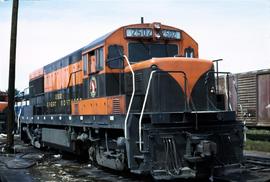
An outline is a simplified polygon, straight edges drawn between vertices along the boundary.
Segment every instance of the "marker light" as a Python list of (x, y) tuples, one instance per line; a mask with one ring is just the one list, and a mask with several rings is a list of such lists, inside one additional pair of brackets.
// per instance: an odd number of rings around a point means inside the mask
[(154, 28), (156, 29), (160, 29), (161, 28), (161, 24), (159, 23), (154, 23)]

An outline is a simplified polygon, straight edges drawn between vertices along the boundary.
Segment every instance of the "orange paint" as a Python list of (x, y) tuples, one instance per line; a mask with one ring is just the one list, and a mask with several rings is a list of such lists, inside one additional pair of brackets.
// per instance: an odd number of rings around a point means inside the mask
[[(117, 44), (122, 46), (125, 55), (128, 56), (128, 44), (131, 42), (139, 42), (139, 39), (125, 38), (125, 32), (126, 28), (151, 28), (154, 33), (158, 31), (154, 27), (154, 23), (148, 23), (144, 24), (135, 24), (124, 26), (119, 28), (113, 32), (99, 45), (87, 50), (84, 50), (82, 54), (88, 54), (89, 52), (88, 59), (91, 64), (91, 73), (100, 74), (115, 73), (119, 73), (124, 72), (124, 69), (113, 69), (109, 68), (106, 62), (108, 55), (108, 47), (111, 45)], [(62, 68), (50, 73), (44, 75), (44, 88), (45, 92), (49, 92), (67, 88), (68, 87), (78, 85), (83, 83), (83, 78), (87, 78), (89, 75), (83, 75), (83, 63), (84, 62), (80, 61)], [(171, 30), (180, 31), (181, 35), (181, 40), (159, 40), (153, 36), (153, 39), (147, 40), (141, 40), (147, 43), (163, 43), (174, 44), (178, 45), (178, 55), (184, 55), (185, 48), (192, 47), (194, 50), (194, 57), (198, 59), (198, 46), (197, 42), (192, 39), (187, 33), (177, 28), (161, 24), (159, 29), (164, 29)], [(92, 59), (93, 51), (103, 46), (104, 69), (96, 73), (95, 72), (96, 59)], [(30, 74), (30, 80), (43, 76), (44, 72), (43, 68)], [(188, 81), (191, 82), (189, 86), (191, 87), (194, 84), (192, 79)], [(189, 65), (183, 64), (186, 68), (191, 69)], [(124, 61), (126, 67), (128, 62)], [(161, 64), (165, 67), (164, 63), (158, 63)], [(178, 78), (178, 82), (181, 83), (181, 82)], [(138, 65), (142, 65), (139, 62)], [(167, 59), (172, 59), (171, 57)], [(157, 60), (156, 58), (152, 60)]]
[(0, 112), (2, 112), (7, 108), (8, 104), (8, 102), (4, 102), (0, 101)]
[[(128, 56), (128, 44), (131, 42), (139, 42), (139, 40), (133, 39), (126, 39), (125, 36), (125, 29), (128, 28), (153, 28), (153, 24), (151, 23), (147, 23), (149, 24), (134, 24), (126, 26), (121, 27), (115, 31), (105, 40), (104, 49), (105, 54), (105, 58), (107, 58), (108, 51), (108, 47), (111, 45), (116, 44), (123, 46), (124, 52), (125, 55)], [(190, 36), (187, 33), (180, 29), (174, 27), (163, 25), (161, 25), (161, 29), (173, 30), (180, 31), (181, 33), (181, 39), (179, 40), (149, 40), (149, 42), (154, 43), (164, 43), (177, 44), (179, 49), (178, 52), (179, 55), (184, 55), (184, 52), (185, 48), (192, 47), (194, 50), (194, 57), (198, 59), (198, 45), (196, 41)], [(99, 73), (118, 73), (124, 71), (121, 69), (110, 69), (107, 65), (105, 69), (105, 70)], [(148, 41), (146, 40), (142, 40), (146, 43)], [(127, 66), (126, 60), (125, 62), (125, 66)]]
[(123, 95), (121, 96), (106, 97), (98, 98), (94, 98), (77, 101), (72, 101), (71, 105), (72, 107), (72, 115), (101, 115), (120, 114), (124, 114), (125, 112), (125, 96)]
[(89, 73), (95, 73), (96, 71), (96, 60), (95, 56), (91, 56), (91, 71), (90, 69)]
[(38, 69), (32, 72), (29, 76), (30, 81), (38, 78), (43, 76), (44, 74), (44, 70), (45, 69), (42, 68)]
[(64, 89), (68, 87), (77, 85), (82, 84), (83, 80), (82, 61), (80, 61), (62, 68), (52, 72), (44, 75), (44, 88), (45, 92), (49, 92), (57, 90)]
[[(135, 71), (149, 68), (153, 65), (157, 65), (157, 66), (160, 70), (167, 71), (182, 71), (186, 73), (187, 81), (187, 97), (190, 97), (193, 88), (197, 82), (200, 77), (205, 73), (211, 69), (213, 65), (212, 61), (193, 58), (182, 58), (176, 57), (174, 58), (155, 58), (132, 65), (133, 70)], [(184, 91), (184, 79), (183, 74), (177, 73), (169, 73), (178, 83), (182, 88)], [(126, 67), (125, 70), (126, 73), (130, 71), (129, 67)]]

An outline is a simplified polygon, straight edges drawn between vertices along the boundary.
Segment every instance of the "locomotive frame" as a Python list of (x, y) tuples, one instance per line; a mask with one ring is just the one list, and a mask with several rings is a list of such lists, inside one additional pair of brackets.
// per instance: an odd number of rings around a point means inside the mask
[(241, 122), (236, 121), (234, 112), (219, 108), (216, 91), (214, 70), (212, 61), (198, 59), (198, 44), (185, 32), (177, 28), (155, 22), (150, 23), (127, 25), (103, 36), (84, 47), (34, 72), (30, 76), (29, 88), (30, 92), (30, 105), (25, 107), (21, 119), (21, 138), (39, 148), (45, 146), (51, 146), (79, 154), (88, 154), (90, 160), (100, 165), (117, 170), (128, 170), (133, 173), (144, 174), (150, 174), (156, 179), (195, 178), (219, 174), (227, 169), (238, 167), (241, 163), (243, 155), (243, 126)]

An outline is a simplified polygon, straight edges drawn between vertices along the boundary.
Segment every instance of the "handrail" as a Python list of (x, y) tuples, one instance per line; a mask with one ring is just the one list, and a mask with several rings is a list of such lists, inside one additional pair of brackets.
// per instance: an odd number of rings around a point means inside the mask
[(148, 96), (150, 85), (152, 78), (153, 74), (158, 70), (153, 70), (150, 75), (146, 91), (144, 100), (140, 116), (139, 121), (139, 150), (142, 151), (142, 141), (141, 130), (142, 118), (146, 103)]
[[(71, 93), (70, 83), (71, 81), (71, 77), (73, 76), (74, 73), (75, 77), (75, 84), (73, 85), (76, 85), (76, 73), (81, 72), (82, 72), (82, 69), (78, 69), (80, 70), (77, 70), (73, 72), (71, 72), (69, 76), (69, 80), (67, 86), (67, 90), (68, 88)], [(69, 93), (69, 98), (70, 102), (72, 98), (72, 94), (70, 93)], [(75, 88), (75, 98), (76, 96), (76, 86)], [(65, 96), (66, 94), (66, 88), (65, 90)]]
[(20, 131), (20, 119), (22, 111), (22, 107), (21, 105), (17, 119), (17, 133), (21, 132)]
[(80, 70), (77, 70), (73, 72), (71, 72), (69, 76), (69, 80), (67, 86), (68, 88), (70, 85), (70, 83), (72, 75), (75, 74), (75, 86), (76, 84), (76, 73), (83, 71), (81, 70), (83, 69), (78, 69)]
[[(218, 74), (220, 73), (219, 70), (219, 64), (218, 66), (219, 61), (223, 61), (223, 59), (217, 59), (212, 61), (212, 62), (216, 63), (216, 74), (217, 78), (219, 77)], [(218, 78), (216, 81), (218, 89), (218, 94), (219, 92), (219, 81)]]
[[(22, 103), (23, 101), (26, 101), (26, 106), (27, 104), (27, 99), (25, 97), (25, 92), (28, 88), (28, 96), (30, 94), (29, 91), (30, 93), (29, 89), (33, 87), (34, 86), (31, 86), (24, 88), (23, 91), (19, 92), (20, 93), (15, 96), (15, 97), (22, 93), (23, 94), (22, 96), (22, 100), (18, 101), (21, 102), (21, 104), (17, 119), (17, 133), (21, 134), (20, 133), (20, 120), (22, 112), (22, 106), (23, 108)], [(18, 102), (17, 100), (16, 102)], [(15, 111), (15, 108), (14, 109)]]
[[(208, 84), (209, 75), (210, 73), (214, 73), (214, 74), (216, 73), (226, 75), (227, 79), (226, 77), (226, 81), (227, 93), (226, 91), (227, 97), (227, 106), (229, 111), (230, 109), (230, 104), (229, 91), (230, 93), (229, 86), (229, 81), (230, 83), (229, 79), (229, 75), (231, 75), (231, 73), (229, 72), (220, 72), (210, 71), (206, 74), (205, 81), (205, 85)], [(219, 88), (217, 88), (218, 90), (218, 95), (219, 93)], [(218, 80), (219, 78), (217, 77), (216, 79)], [(208, 98), (208, 94), (207, 92), (207, 96)], [(218, 84), (217, 87), (219, 86)]]
[(186, 73), (182, 71), (168, 71), (158, 70), (155, 70), (151, 71), (147, 86), (144, 100), (140, 116), (139, 121), (139, 149), (141, 153), (142, 151), (142, 128), (141, 130), (142, 123), (142, 119), (144, 111), (148, 96), (150, 87), (150, 84), (154, 73), (158, 72), (163, 73), (175, 72), (176, 73), (182, 73), (184, 76), (185, 98), (185, 110), (187, 109), (186, 106), (187, 107), (186, 84), (187, 76), (186, 78)]
[(125, 139), (128, 139), (128, 136), (127, 123), (130, 111), (132, 103), (133, 103), (133, 99), (135, 94), (135, 75), (132, 67), (131, 66), (130, 62), (126, 55), (123, 55), (123, 56), (127, 62), (132, 74), (132, 86), (133, 86), (131, 99), (130, 100), (127, 112), (124, 123), (124, 131)]

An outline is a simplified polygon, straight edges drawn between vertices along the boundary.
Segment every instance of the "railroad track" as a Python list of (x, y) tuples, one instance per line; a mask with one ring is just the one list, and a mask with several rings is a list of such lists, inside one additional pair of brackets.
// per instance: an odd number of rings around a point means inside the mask
[(239, 170), (225, 176), (219, 177), (218, 178), (214, 177), (214, 182), (221, 182), (219, 181), (226, 182), (237, 182), (241, 181), (250, 182), (266, 182), (270, 181), (270, 156), (269, 156), (254, 152), (255, 153), (251, 152), (245, 151), (245, 161), (242, 166)]
[(270, 169), (270, 159), (269, 157), (265, 157), (257, 156), (246, 155), (245, 158), (246, 163), (257, 164), (257, 165), (268, 166)]
[(253, 155), (245, 155), (245, 161), (244, 168), (254, 174), (259, 177), (258, 179), (260, 179), (260, 175), (261, 176), (265, 176), (265, 178), (263, 178), (267, 180), (261, 180), (262, 181), (266, 181), (270, 180), (270, 175), (268, 175), (270, 171), (270, 158), (269, 156)]

